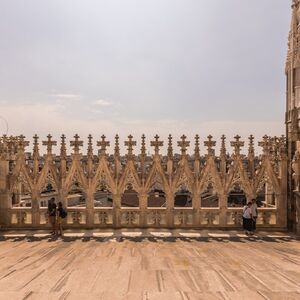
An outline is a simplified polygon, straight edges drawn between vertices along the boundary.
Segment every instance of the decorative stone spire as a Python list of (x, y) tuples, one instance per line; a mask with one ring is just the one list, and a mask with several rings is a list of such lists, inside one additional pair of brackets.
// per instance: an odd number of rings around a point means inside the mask
[(24, 135), (20, 135), (18, 139), (18, 150), (22, 153), (26, 152), (25, 151), (25, 148), (29, 146), (29, 141), (25, 141), (25, 137)]
[(142, 134), (141, 141), (142, 139), (141, 146), (141, 159), (144, 160), (145, 160), (146, 154), (146, 149), (145, 134)]
[(156, 156), (160, 155), (159, 154), (159, 147), (162, 147), (163, 145), (163, 141), (159, 141), (159, 136), (156, 134), (154, 138), (156, 140), (152, 141), (151, 142), (151, 146), (154, 147), (155, 155)]
[(208, 156), (212, 156), (214, 155), (214, 151), (213, 147), (217, 146), (216, 145), (216, 141), (213, 141), (212, 138), (213, 138), (212, 135), (210, 135), (206, 138), (208, 138), (208, 140), (204, 142), (204, 146), (207, 147), (208, 155)]
[(168, 139), (168, 144), (167, 155), (169, 160), (172, 160), (173, 158), (173, 153), (172, 140), (172, 136), (173, 135), (169, 134)]
[(110, 146), (110, 142), (108, 141), (106, 141), (106, 136), (104, 135), (101, 136), (101, 141), (99, 141), (97, 142), (97, 146), (100, 147), (100, 154), (101, 156), (105, 156), (106, 154), (106, 148)]
[(262, 147), (263, 153), (263, 155), (269, 155), (270, 145), (270, 139), (266, 134), (263, 138), (263, 141), (262, 141), (257, 144), (261, 147)]
[(39, 141), (38, 143), (39, 138), (36, 133), (33, 137), (34, 142), (33, 145), (33, 158), (34, 160), (38, 160), (40, 156), (39, 155)]
[(74, 137), (74, 141), (70, 141), (70, 146), (73, 147), (74, 153), (75, 154), (79, 154), (80, 148), (81, 147), (83, 146), (83, 141), (79, 140), (79, 138), (80, 138), (78, 134), (77, 133)]
[(120, 153), (119, 140), (119, 136), (117, 133), (115, 137), (115, 142), (114, 155), (115, 159), (120, 157)]
[(88, 144), (87, 155), (89, 159), (92, 159), (93, 157), (93, 145), (92, 140), (93, 138), (91, 134), (89, 134), (88, 137)]
[(231, 145), (234, 149), (234, 151), (235, 155), (239, 156), (240, 155), (241, 147), (245, 146), (244, 145), (244, 142), (242, 141), (240, 141), (241, 136), (237, 135), (234, 137), (235, 141), (231, 141), (230, 145), (231, 143)]
[(248, 139), (249, 139), (248, 157), (249, 163), (249, 169), (250, 177), (253, 178), (255, 171), (254, 158), (255, 160), (254, 145), (254, 136), (252, 135), (250, 135)]
[(51, 134), (48, 134), (47, 139), (47, 141), (42, 141), (42, 145), (45, 146), (47, 146), (47, 156), (50, 156), (48, 157), (52, 156), (52, 147), (57, 145), (57, 142), (56, 141), (52, 141), (52, 138)]
[(226, 137), (224, 134), (221, 136), (221, 140), (220, 157), (220, 170), (222, 175), (224, 176), (226, 173)]
[(200, 139), (198, 134), (196, 134), (195, 139), (195, 147), (194, 152), (195, 160), (199, 160), (200, 158), (200, 144), (199, 139)]
[(187, 147), (191, 146), (190, 145), (190, 141), (187, 141), (186, 138), (188, 138), (184, 135), (181, 136), (181, 141), (178, 141), (177, 143), (178, 145), (181, 149), (181, 155), (184, 156), (186, 155)]
[(67, 154), (66, 147), (66, 137), (63, 133), (61, 136), (61, 142), (60, 155), (61, 159), (66, 159)]
[(129, 147), (127, 149), (128, 152), (127, 157), (128, 159), (132, 159), (133, 157), (133, 147), (136, 146), (137, 142), (136, 144), (136, 141), (133, 141), (133, 136), (131, 135), (128, 136), (128, 141), (125, 141), (124, 145), (125, 143), (125, 146)]

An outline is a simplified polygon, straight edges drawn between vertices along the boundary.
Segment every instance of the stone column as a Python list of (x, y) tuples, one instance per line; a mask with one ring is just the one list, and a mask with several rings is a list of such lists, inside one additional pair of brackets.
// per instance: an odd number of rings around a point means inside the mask
[(295, 192), (294, 195), (295, 193), (296, 203), (296, 227), (295, 225), (296, 233), (299, 234), (300, 234), (300, 192)]
[(9, 162), (0, 158), (0, 228), (2, 227), (9, 226), (10, 222), (8, 211), (11, 207), (10, 199), (8, 190), (7, 181), (7, 177), (9, 173)]
[(168, 192), (170, 193), (166, 193), (166, 211), (167, 227), (172, 228), (174, 227), (174, 193), (172, 192)]
[(219, 226), (222, 227), (226, 227), (227, 225), (227, 194), (220, 194), (219, 197), (219, 210), (220, 208), (219, 217)]
[(192, 200), (193, 214), (193, 226), (195, 227), (199, 227), (200, 225), (200, 201), (201, 203), (200, 194), (198, 192), (194, 192), (192, 196)]
[(93, 191), (89, 188), (87, 191), (86, 198), (86, 226), (89, 228), (93, 228), (94, 222), (94, 195)]
[(39, 203), (39, 190), (38, 192), (35, 188), (34, 190), (33, 188), (31, 196), (32, 204), (31, 210), (32, 216), (32, 227), (34, 227), (35, 228), (40, 226), (40, 220)]
[(147, 205), (148, 195), (145, 193), (140, 193), (139, 195), (139, 199), (140, 217), (140, 227), (147, 227)]
[(288, 202), (287, 198), (288, 194), (288, 170), (287, 159), (284, 155), (281, 159), (280, 166), (280, 172), (281, 176), (280, 181), (280, 199), (277, 199), (277, 223), (280, 227), (285, 228), (287, 228), (287, 223), (288, 215), (287, 217)]
[(116, 228), (120, 228), (121, 226), (121, 194), (118, 193), (113, 195), (113, 227)]

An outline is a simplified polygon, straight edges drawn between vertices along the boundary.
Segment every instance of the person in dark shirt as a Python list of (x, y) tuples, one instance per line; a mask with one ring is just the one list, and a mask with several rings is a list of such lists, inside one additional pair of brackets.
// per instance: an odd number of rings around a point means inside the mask
[(51, 234), (53, 235), (57, 234), (56, 221), (57, 207), (55, 203), (55, 198), (51, 198), (49, 201), (48, 206), (48, 211), (49, 221), (52, 227), (52, 231)]
[(63, 207), (62, 201), (58, 203), (57, 216), (57, 223), (60, 235), (63, 236), (63, 224), (65, 217), (66, 219), (67, 214), (66, 210)]

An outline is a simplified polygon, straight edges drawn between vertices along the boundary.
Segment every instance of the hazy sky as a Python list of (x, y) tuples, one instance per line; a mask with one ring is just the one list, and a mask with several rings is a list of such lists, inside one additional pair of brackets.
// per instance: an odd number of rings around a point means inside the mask
[[(0, 0), (0, 114), (9, 122), (9, 134), (24, 134), (30, 138), (35, 132), (44, 137), (49, 131), (55, 136), (65, 132), (69, 137), (77, 132), (84, 138), (91, 132), (98, 138), (104, 132), (110, 137), (118, 132), (124, 139), (130, 132), (138, 138), (143, 132), (151, 136), (157, 133), (164, 137), (170, 132), (177, 136), (185, 132), (189, 137), (198, 132), (203, 140), (209, 133), (218, 136), (223, 133), (230, 137), (239, 132), (246, 140), (246, 135), (253, 133), (260, 138), (265, 133), (272, 135), (284, 133), (285, 91), (284, 69), (290, 18), (290, 0), (77, 0)], [(5, 131), (4, 122), (0, 120), (0, 134)]]

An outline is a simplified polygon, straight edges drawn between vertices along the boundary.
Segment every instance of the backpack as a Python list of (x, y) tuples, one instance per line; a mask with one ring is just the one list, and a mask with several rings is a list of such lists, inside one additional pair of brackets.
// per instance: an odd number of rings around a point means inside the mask
[(67, 217), (67, 211), (66, 210), (62, 208), (61, 211), (61, 218), (63, 218), (63, 219)]

